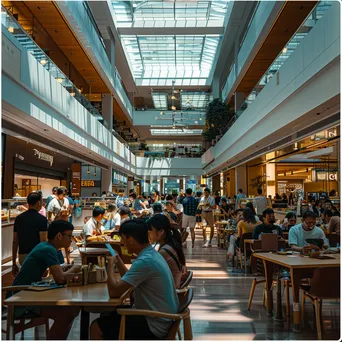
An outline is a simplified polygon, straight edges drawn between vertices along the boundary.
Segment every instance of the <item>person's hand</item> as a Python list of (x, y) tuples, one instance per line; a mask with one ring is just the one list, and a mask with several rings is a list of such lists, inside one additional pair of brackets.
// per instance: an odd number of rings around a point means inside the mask
[(109, 267), (114, 267), (114, 265), (115, 265), (117, 261), (117, 257), (115, 256), (106, 256), (106, 259)]
[(19, 272), (19, 266), (18, 268), (17, 264), (13, 264), (15, 265), (12, 265), (12, 274), (15, 278)]
[(319, 247), (315, 246), (316, 245), (309, 244), (308, 246), (304, 246), (303, 249), (303, 253), (308, 254), (310, 254), (312, 250), (318, 251), (320, 250)]
[(69, 270), (68, 272), (73, 273), (77, 273), (81, 272), (82, 265), (73, 265)]

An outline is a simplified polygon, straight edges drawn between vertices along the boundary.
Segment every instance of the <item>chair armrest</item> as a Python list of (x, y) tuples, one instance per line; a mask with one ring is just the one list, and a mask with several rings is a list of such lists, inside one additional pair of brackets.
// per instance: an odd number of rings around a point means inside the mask
[(30, 287), (32, 285), (19, 285), (17, 286), (12, 286), (2, 287), (2, 292), (13, 291), (19, 291), (24, 290)]
[(130, 309), (118, 308), (117, 311), (120, 315), (128, 316), (133, 315), (146, 316), (153, 317), (170, 318), (168, 319), (181, 320), (183, 315), (179, 314), (172, 314), (161, 312), (149, 310), (134, 309)]

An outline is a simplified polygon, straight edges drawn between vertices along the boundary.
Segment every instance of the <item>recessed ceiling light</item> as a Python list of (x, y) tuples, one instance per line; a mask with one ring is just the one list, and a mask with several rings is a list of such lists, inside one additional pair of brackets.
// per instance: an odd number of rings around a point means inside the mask
[(44, 65), (48, 62), (47, 61), (46, 59), (42, 59), (41, 61), (40, 59), (40, 64)]

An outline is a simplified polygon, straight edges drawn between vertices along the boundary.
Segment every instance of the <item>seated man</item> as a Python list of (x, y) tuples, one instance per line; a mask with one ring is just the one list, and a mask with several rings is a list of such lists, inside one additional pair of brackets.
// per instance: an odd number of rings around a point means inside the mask
[(282, 233), (281, 228), (277, 225), (274, 224), (276, 221), (274, 213), (274, 210), (270, 208), (266, 208), (263, 212), (263, 214), (264, 222), (260, 225), (255, 227), (255, 228), (253, 232), (253, 239), (259, 239), (259, 235), (262, 233), (270, 233), (277, 234), (282, 237)]
[[(48, 241), (39, 243), (29, 254), (25, 260), (21, 268), (19, 273), (13, 282), (13, 286), (24, 285), (31, 285), (31, 283), (41, 281), (45, 272), (49, 269), (53, 277), (54, 281), (58, 284), (66, 284), (66, 273), (76, 273), (81, 270), (81, 266), (77, 265), (73, 266), (65, 273), (60, 265), (57, 251), (63, 248), (67, 249), (70, 245), (72, 239), (73, 225), (67, 221), (61, 220), (56, 220), (51, 223), (48, 229)], [(64, 307), (43, 307), (28, 306), (24, 307), (15, 307), (15, 317), (18, 318), (24, 314), (38, 315), (53, 319), (54, 323), (49, 331), (47, 339), (51, 340), (64, 340), (68, 337), (74, 318), (78, 315), (79, 309), (75, 309)]]
[[(128, 271), (127, 269), (119, 256), (107, 258), (108, 262), (108, 279), (107, 284), (110, 297), (119, 297), (132, 286), (135, 290), (135, 309), (141, 309), (159, 311), (172, 314), (177, 313), (179, 304), (172, 274), (168, 265), (163, 256), (159, 253), (149, 244), (148, 233), (148, 227), (143, 220), (136, 219), (122, 223), (119, 232), (122, 238), (122, 241), (127, 248), (129, 253), (134, 253), (139, 255)], [(146, 340), (165, 339), (172, 324), (172, 320), (168, 319), (154, 318), (146, 316), (126, 316), (126, 340)], [(90, 332), (90, 340), (96, 340), (103, 339), (118, 340), (121, 318), (115, 310), (110, 315), (102, 316), (91, 323)], [(115, 263), (122, 277), (118, 282), (114, 272), (114, 265)]]
[(340, 217), (338, 216), (333, 216), (333, 214), (331, 210), (327, 210), (327, 209), (322, 212), (321, 216), (323, 223), (327, 229), (327, 232), (330, 234), (336, 232), (334, 233), (340, 234)]
[[(317, 215), (313, 212), (308, 210), (309, 211), (304, 212), (302, 219), (302, 223), (294, 226), (289, 232), (288, 243), (292, 250), (301, 252), (305, 249), (311, 250), (312, 249), (317, 249), (319, 248), (306, 242), (306, 239), (320, 239), (325, 240), (325, 235), (322, 229), (315, 226), (316, 222)], [(322, 247), (327, 247), (327, 244)]]
[(83, 234), (86, 241), (87, 242), (96, 241), (100, 241), (104, 240), (101, 237), (102, 233), (104, 229), (101, 222), (105, 213), (105, 209), (101, 207), (94, 207), (93, 212), (93, 214), (92, 218), (87, 221), (83, 227)]

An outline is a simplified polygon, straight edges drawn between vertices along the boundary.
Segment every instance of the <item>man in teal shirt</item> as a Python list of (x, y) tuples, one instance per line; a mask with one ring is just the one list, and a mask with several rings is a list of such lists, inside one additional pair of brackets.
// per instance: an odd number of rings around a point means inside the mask
[[(148, 235), (148, 227), (143, 220), (135, 219), (123, 223), (120, 228), (119, 232), (122, 238), (122, 241), (127, 248), (129, 253), (134, 253), (139, 255), (129, 270), (128, 270), (119, 256), (107, 258), (108, 262), (108, 279), (107, 284), (110, 297), (118, 297), (132, 287), (134, 288), (135, 308), (138, 309), (160, 311), (167, 313), (174, 314), (178, 312), (179, 303), (172, 274), (168, 265), (164, 258), (149, 244)], [(146, 340), (165, 339), (172, 324), (172, 320), (160, 318), (153, 318), (146, 316), (126, 316), (126, 340)], [(117, 340), (119, 335), (121, 316), (115, 311), (108, 315), (103, 315), (92, 323), (90, 330), (90, 339), (95, 340), (104, 339)], [(114, 272), (114, 264), (116, 264), (122, 278), (117, 282)]]
[[(66, 272), (61, 268), (57, 252), (62, 248), (69, 248), (71, 243), (72, 233), (74, 228), (72, 224), (63, 220), (56, 220), (51, 223), (48, 229), (48, 241), (39, 243), (29, 254), (25, 260), (21, 268), (19, 273), (13, 282), (13, 286), (24, 285), (30, 285), (34, 282), (41, 281), (45, 272), (49, 269), (53, 277), (56, 284), (66, 284), (66, 273), (76, 273), (80, 271), (81, 265), (73, 266)], [(74, 319), (78, 314), (79, 310), (70, 308), (42, 307), (31, 306), (29, 307), (17, 307), (15, 311), (15, 317), (18, 318), (25, 314), (39, 315), (45, 317), (53, 319), (54, 323), (50, 329), (48, 334), (47, 339), (58, 340), (63, 340), (67, 338)]]

